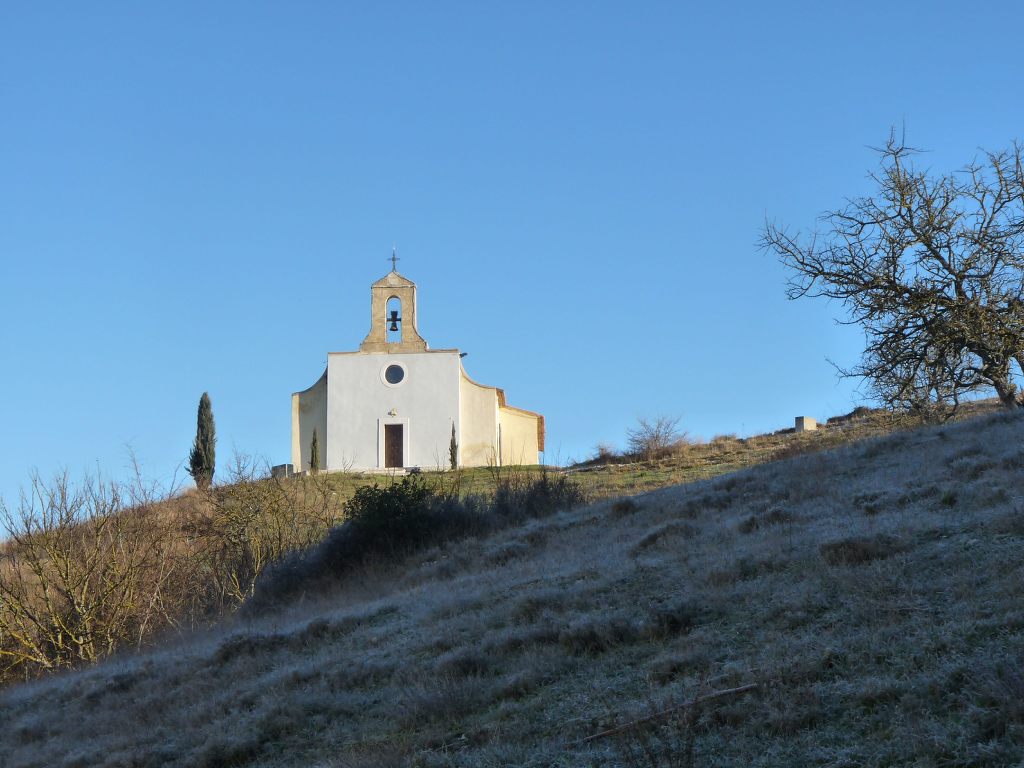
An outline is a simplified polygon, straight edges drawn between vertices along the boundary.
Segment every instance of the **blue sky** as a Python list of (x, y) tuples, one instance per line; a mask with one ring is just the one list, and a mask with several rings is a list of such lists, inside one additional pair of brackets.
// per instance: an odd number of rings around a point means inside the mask
[(221, 465), (234, 449), (278, 463), (289, 460), (290, 394), (316, 381), (328, 352), (355, 349), (369, 327), (369, 284), (388, 270), (392, 244), (399, 246), (399, 270), (419, 284), (420, 331), (434, 348), (460, 347), (470, 376), (506, 389), (510, 403), (547, 415), (549, 461), (586, 457), (598, 441), (622, 444), (624, 431), (639, 415), (672, 414), (694, 435), (747, 434), (787, 426), (798, 413), (824, 418), (859, 404), (852, 382), (838, 382), (826, 358), (849, 363), (859, 354), (860, 333), (832, 322), (841, 309), (821, 301), (786, 302), (782, 267), (755, 247), (765, 216), (806, 229), (823, 210), (871, 190), (865, 177), (891, 126), (905, 126), (909, 143), (931, 150), (921, 161), (943, 172), (1024, 135), (1017, 32), (1024, 18), (1020, 3), (987, 3), (970, 13), (963, 3), (387, 3), (4, 4), (0, 13), (0, 497), (12, 502), (31, 469), (123, 475), (130, 450), (155, 481), (182, 478), (200, 393), (210, 391), (217, 422)]

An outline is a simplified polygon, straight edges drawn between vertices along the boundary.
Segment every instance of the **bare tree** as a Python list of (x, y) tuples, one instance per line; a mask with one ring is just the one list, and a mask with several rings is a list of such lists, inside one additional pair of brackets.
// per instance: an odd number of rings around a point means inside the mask
[(63, 474), (47, 484), (37, 474), (15, 510), (0, 503), (0, 523), (8, 539), (0, 546), (0, 679), (19, 669), (27, 673), (92, 662), (124, 645), (139, 647), (154, 629), (168, 624), (171, 618), (164, 597), (176, 567), (168, 550), (171, 538), (152, 500), (134, 490), (93, 478), (73, 487)]
[(685, 435), (678, 428), (680, 418), (661, 415), (650, 419), (642, 417), (638, 418), (636, 426), (627, 429), (626, 435), (629, 452), (635, 456), (648, 460), (653, 459), (681, 441)]
[(17, 506), (7, 507), (0, 499), (0, 683), (99, 660), (123, 647), (141, 648), (163, 629), (201, 625), (235, 608), (252, 594), (253, 584), (265, 567), (291, 551), (317, 543), (343, 515), (343, 503), (329, 475), (268, 479), (256, 461), (236, 453), (227, 484), (176, 498), (144, 483), (137, 469), (134, 482), (114, 483), (91, 477), (72, 484), (65, 473), (47, 482), (35, 474)]
[(881, 168), (869, 176), (878, 189), (873, 196), (853, 199), (842, 208), (822, 215), (823, 231), (802, 237), (770, 222), (765, 225), (760, 244), (794, 272), (787, 289), (787, 297), (823, 296), (841, 301), (850, 315), (844, 322), (863, 326), (867, 344), (860, 363), (849, 369), (839, 368), (840, 375), (864, 377), (876, 398), (889, 406), (950, 413), (967, 393), (992, 389), (1008, 409), (1024, 405), (1018, 382), (1024, 370), (1024, 174), (1021, 147), (1016, 143), (1006, 150), (986, 153), (983, 161), (971, 163), (959, 172), (937, 176), (912, 164), (916, 151), (891, 134), (885, 147), (877, 149)]
[(200, 563), (204, 573), (203, 581), (208, 590), (207, 603), (212, 611), (232, 610), (251, 596), (256, 580), (265, 568), (292, 550), (309, 546), (322, 538), (330, 527), (341, 519), (343, 505), (333, 487), (331, 478), (324, 473), (291, 478), (267, 478), (265, 468), (253, 457), (236, 452), (227, 471), (227, 482), (222, 486), (212, 489), (192, 512), (186, 527), (194, 542), (194, 558)]

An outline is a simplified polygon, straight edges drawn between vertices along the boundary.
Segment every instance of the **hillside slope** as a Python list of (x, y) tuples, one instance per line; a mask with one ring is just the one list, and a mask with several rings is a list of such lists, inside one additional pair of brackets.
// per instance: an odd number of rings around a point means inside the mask
[[(1024, 416), (1002, 414), (958, 424), (893, 435), (615, 502), (609, 500), (422, 555), (401, 566), (360, 573), (335, 592), (265, 619), (170, 645), (162, 652), (118, 659), (82, 672), (0, 692), (0, 765), (11, 766), (731, 765), (1009, 765), (1024, 760), (1024, 508)], [(580, 739), (674, 702), (751, 683), (758, 689), (710, 701), (689, 716), (661, 718), (617, 736), (581, 743)]]

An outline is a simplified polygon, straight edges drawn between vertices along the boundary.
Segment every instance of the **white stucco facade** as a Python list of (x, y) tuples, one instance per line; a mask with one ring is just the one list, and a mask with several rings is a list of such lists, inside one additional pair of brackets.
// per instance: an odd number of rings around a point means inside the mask
[(313, 430), (317, 432), (321, 470), (376, 471), (406, 467), (448, 468), (450, 443), (454, 426), (459, 466), (537, 464), (544, 444), (544, 419), (539, 414), (507, 406), (502, 389), (476, 383), (466, 375), (458, 349), (430, 350), (416, 328), (416, 288), (412, 282), (393, 271), (371, 286), (371, 330), (358, 351), (329, 353), (326, 371), (312, 387), (292, 395), (292, 462), (297, 470), (309, 470)]

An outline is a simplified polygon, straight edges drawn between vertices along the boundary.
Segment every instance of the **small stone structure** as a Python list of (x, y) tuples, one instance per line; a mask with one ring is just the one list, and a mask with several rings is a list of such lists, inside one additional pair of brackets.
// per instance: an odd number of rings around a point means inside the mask
[(814, 418), (806, 416), (799, 416), (795, 418), (795, 432), (805, 432), (817, 430), (817, 423)]

